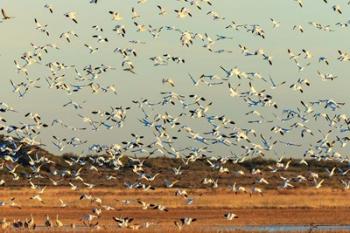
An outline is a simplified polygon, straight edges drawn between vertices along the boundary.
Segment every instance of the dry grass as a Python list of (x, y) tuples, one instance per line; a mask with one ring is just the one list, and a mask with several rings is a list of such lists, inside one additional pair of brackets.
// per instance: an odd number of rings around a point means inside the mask
[[(185, 233), (269, 233), (265, 231), (244, 231), (240, 230), (232, 231), (227, 230), (223, 231), (212, 231), (208, 229), (202, 229), (202, 230), (190, 228), (191, 229), (184, 229), (180, 231), (179, 230), (162, 227), (163, 228), (155, 229), (147, 229), (149, 230), (142, 229), (137, 231), (129, 230), (131, 229), (126, 230), (120, 229), (107, 229), (95, 230), (91, 230), (91, 232), (108, 233), (110, 232), (123, 233), (137, 232), (140, 233), (180, 233), (178, 232)], [(73, 231), (68, 229), (64, 230), (56, 229), (50, 229), (49, 232), (52, 233), (73, 232), (86, 232), (82, 230)], [(320, 230), (322, 231), (313, 231), (311, 232), (318, 233), (347, 233), (350, 231), (324, 231)], [(309, 233), (306, 231), (288, 231), (288, 233)], [(46, 229), (44, 230), (35, 230), (36, 233), (46, 233), (49, 231)], [(18, 230), (8, 230), (4, 232), (19, 232)], [(287, 232), (282, 232), (274, 231), (274, 233), (285, 233)], [(20, 232), (24, 232), (26, 231), (21, 230)], [(2, 232), (1, 229), (0, 232)]]
[[(22, 156), (16, 171), (20, 177), (19, 181), (15, 181), (6, 169), (0, 170), (0, 177), (6, 181), (6, 187), (0, 187), (0, 200), (7, 202), (14, 197), (14, 201), (22, 208), (8, 207), (0, 207), (0, 219), (5, 217), (10, 221), (28, 218), (32, 214), (38, 225), (42, 227), (46, 214), (54, 219), (57, 214), (66, 227), (63, 231), (72, 232), (70, 224), (81, 225), (81, 217), (90, 212), (95, 207), (104, 209), (99, 204), (84, 200), (80, 201), (80, 194), (87, 193), (102, 199), (102, 205), (112, 206), (114, 210), (104, 211), (98, 221), (101, 228), (100, 232), (131, 232), (132, 230), (118, 229), (116, 223), (112, 220), (112, 216), (134, 218), (134, 224), (144, 225), (145, 221), (155, 223), (148, 229), (142, 229), (138, 232), (153, 233), (177, 232), (174, 221), (183, 217), (193, 217), (199, 219), (191, 226), (186, 228), (181, 232), (190, 233), (214, 232), (212, 227), (219, 226), (234, 226), (280, 224), (350, 224), (350, 192), (342, 191), (340, 179), (348, 179), (337, 174), (330, 179), (325, 171), (326, 167), (330, 169), (335, 166), (346, 169), (347, 164), (325, 161), (321, 162), (309, 161), (309, 166), (300, 165), (298, 160), (293, 160), (288, 170), (277, 173), (271, 173), (267, 167), (276, 161), (256, 159), (237, 164), (229, 162), (224, 165), (230, 170), (230, 174), (221, 174), (211, 169), (205, 159), (200, 159), (186, 167), (181, 160), (165, 158), (147, 159), (144, 164), (145, 173), (155, 174), (160, 173), (156, 180), (150, 184), (158, 189), (154, 191), (128, 190), (123, 188), (124, 181), (137, 182), (139, 177), (132, 171), (132, 162), (125, 157), (121, 160), (126, 165), (117, 172), (107, 165), (100, 167), (98, 172), (86, 169), (92, 164), (86, 157), (86, 165), (81, 172), (81, 177), (85, 180), (98, 186), (92, 190), (84, 189), (74, 191), (70, 189), (68, 183), (72, 182), (81, 187), (84, 186), (70, 177), (63, 178), (60, 187), (54, 187), (47, 177), (51, 177), (55, 180), (61, 180), (61, 176), (52, 176), (51, 171), (64, 169), (67, 165), (62, 158), (68, 159), (73, 155), (65, 155), (59, 158), (37, 147), (38, 155), (45, 156), (56, 163), (52, 165), (43, 165), (40, 174), (46, 178), (39, 179), (33, 178), (32, 182), (40, 186), (49, 186), (42, 195), (43, 203), (29, 199), (38, 192), (28, 188), (29, 184), (26, 174), (30, 173), (28, 165), (28, 156)], [(280, 191), (275, 189), (282, 183), (280, 176), (295, 177), (300, 174), (308, 177), (310, 171), (318, 172), (321, 179), (325, 179), (324, 188), (318, 190), (305, 187), (314, 185), (311, 178), (305, 184), (293, 183), (298, 189)], [(226, 189), (235, 182), (249, 189), (257, 178), (249, 173), (253, 168), (259, 168), (263, 173), (263, 177), (270, 181), (268, 185), (261, 186), (264, 190), (264, 196), (244, 194), (236, 195)], [(175, 197), (175, 189), (164, 189), (163, 179), (173, 180), (180, 179), (175, 187), (186, 188), (190, 197), (194, 200), (193, 205), (186, 205), (186, 200), (182, 197)], [(142, 210), (137, 199), (150, 203), (162, 204), (169, 208), (169, 212), (165, 213), (157, 210)], [(210, 177), (219, 180), (220, 189), (211, 189), (200, 181), (205, 177)], [(176, 178), (170, 168), (182, 165), (183, 175)], [(225, 220), (223, 215), (228, 212), (234, 212), (240, 217), (232, 221)], [(25, 155), (26, 151), (33, 148), (25, 145), (19, 153)], [(59, 198), (67, 204), (66, 208), (59, 208)], [(107, 181), (106, 175), (116, 176), (117, 180)], [(238, 176), (234, 171), (243, 170), (246, 176)], [(122, 200), (130, 200), (130, 204), (126, 205), (122, 204)], [(81, 166), (73, 165), (70, 170), (77, 170)], [(62, 232), (61, 230), (51, 228), (50, 232)], [(48, 232), (48, 230), (41, 228), (38, 232)], [(81, 229), (77, 232), (86, 232), (87, 228)], [(228, 231), (224, 232), (244, 232), (244, 231)]]
[[(191, 190), (187, 188), (189, 196), (194, 198), (193, 204), (187, 208), (203, 208), (207, 207), (216, 208), (350, 208), (350, 191), (326, 189), (317, 190), (313, 189), (277, 190), (267, 190), (262, 197), (256, 194), (252, 196), (248, 194), (236, 194), (226, 190), (218, 189), (214, 190), (200, 189)], [(162, 204), (172, 208), (184, 207), (184, 198), (174, 196), (176, 189), (159, 189), (152, 191), (131, 190), (107, 188), (83, 189), (74, 191), (66, 187), (49, 187), (42, 196), (45, 203), (43, 206), (48, 207), (54, 207), (58, 205), (59, 198), (68, 203), (72, 207), (80, 207), (89, 206), (89, 203), (79, 201), (80, 194), (87, 193), (101, 198), (105, 204), (116, 205), (118, 201), (127, 199), (134, 200), (141, 199), (150, 202)], [(5, 200), (10, 197), (16, 197), (16, 202), (23, 207), (32, 207), (39, 203), (28, 199), (37, 192), (27, 188), (14, 189), (2, 188), (0, 194), (0, 200)], [(136, 203), (131, 203), (128, 208), (140, 206)]]
[[(47, 214), (53, 219), (58, 215), (67, 228), (63, 231), (69, 232), (73, 231), (68, 227), (73, 223), (81, 226), (80, 218), (85, 214), (91, 213), (91, 208), (100, 206), (87, 200), (79, 200), (81, 193), (88, 193), (102, 199), (102, 205), (107, 205), (116, 209), (109, 211), (104, 211), (98, 221), (102, 228), (101, 232), (131, 232), (132, 230), (118, 229), (116, 223), (112, 220), (112, 216), (123, 217), (133, 217), (136, 224), (143, 225), (146, 221), (156, 223), (148, 229), (143, 229), (137, 232), (161, 232), (179, 232), (174, 225), (174, 221), (183, 217), (193, 217), (199, 220), (181, 232), (191, 233), (212, 232), (211, 226), (235, 226), (281, 224), (288, 224), (307, 225), (312, 223), (333, 225), (350, 223), (349, 209), (350, 205), (350, 192), (328, 189), (306, 189), (283, 191), (269, 190), (262, 196), (250, 196), (246, 194), (236, 194), (223, 190), (208, 190), (202, 189), (188, 190), (189, 194), (194, 200), (191, 206), (185, 205), (185, 199), (174, 195), (175, 190), (163, 189), (148, 192), (133, 190), (125, 190), (110, 188), (98, 188), (91, 190), (83, 190), (73, 191), (66, 187), (54, 188), (49, 187), (42, 196), (44, 204), (30, 199), (36, 192), (28, 188), (14, 189), (0, 189), (0, 200), (7, 201), (12, 197), (16, 197), (15, 202), (20, 205), (22, 209), (11, 207), (0, 207), (0, 219), (5, 217), (10, 221), (17, 219), (23, 220), (32, 214), (39, 226), (43, 224), (44, 219)], [(151, 203), (163, 204), (170, 209), (167, 213), (156, 210), (142, 210), (136, 199), (139, 199)], [(232, 221), (225, 220), (223, 216), (227, 212), (234, 212), (240, 217)], [(69, 205), (65, 208), (59, 208), (59, 198)], [(124, 205), (121, 201), (126, 199), (131, 201), (129, 205)], [(84, 233), (87, 229), (77, 231)], [(36, 232), (48, 232), (46, 230)]]

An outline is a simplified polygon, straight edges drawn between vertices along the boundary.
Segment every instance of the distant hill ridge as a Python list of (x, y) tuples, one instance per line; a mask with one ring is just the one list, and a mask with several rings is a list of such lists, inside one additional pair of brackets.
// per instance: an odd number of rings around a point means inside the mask
[[(342, 188), (342, 184), (338, 180), (347, 178), (347, 174), (343, 175), (337, 170), (334, 176), (329, 178), (326, 169), (330, 170), (335, 167), (343, 171), (349, 168), (349, 163), (331, 160), (319, 161), (312, 159), (304, 160), (288, 158), (277, 161), (270, 159), (257, 158), (242, 160), (212, 158), (186, 159), (177, 159), (164, 157), (152, 158), (134, 158), (124, 155), (116, 157), (109, 155), (95, 155), (79, 156), (69, 153), (58, 156), (52, 154), (38, 146), (32, 146), (22, 142), (15, 138), (9, 138), (5, 136), (0, 136), (0, 162), (4, 166), (0, 171), (1, 178), (5, 180), (5, 186), (15, 186), (28, 185), (28, 180), (35, 180), (36, 184), (49, 186), (53, 185), (49, 178), (62, 181), (57, 185), (69, 185), (69, 182), (76, 182), (74, 174), (79, 170), (79, 175), (87, 182), (100, 186), (126, 187), (128, 183), (140, 182), (156, 187), (163, 187), (165, 180), (171, 181), (179, 180), (173, 187), (211, 188), (210, 184), (205, 184), (204, 179), (217, 180), (220, 187), (225, 188), (235, 182), (241, 185), (253, 185), (260, 176), (268, 180), (270, 184), (264, 184), (265, 188), (274, 188), (282, 183), (281, 177), (296, 178), (299, 174), (307, 177), (308, 181), (298, 186), (303, 187), (313, 184), (313, 180), (308, 177), (311, 172), (318, 173), (320, 178), (327, 178), (326, 184), (332, 187)], [(148, 174), (160, 174), (152, 183), (139, 178), (141, 173)], [(16, 174), (21, 178), (16, 181), (9, 170), (17, 165)], [(175, 176), (174, 169), (181, 167), (182, 175)], [(279, 166), (278, 172), (274, 171)], [(135, 172), (137, 168), (141, 170)], [(288, 165), (288, 168), (282, 166)]]

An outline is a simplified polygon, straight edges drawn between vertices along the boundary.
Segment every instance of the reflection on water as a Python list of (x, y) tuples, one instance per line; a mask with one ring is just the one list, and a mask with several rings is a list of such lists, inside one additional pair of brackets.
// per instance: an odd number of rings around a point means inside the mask
[(335, 231), (333, 232), (342, 231), (349, 231), (350, 233), (350, 225), (316, 225), (312, 226), (308, 225), (265, 225), (263, 226), (230, 226), (216, 227), (216, 229), (223, 232), (227, 231), (242, 230), (246, 231), (263, 232), (288, 232), (297, 231), (301, 232), (305, 231), (306, 232), (310, 232), (312, 229), (312, 232), (323, 231)]

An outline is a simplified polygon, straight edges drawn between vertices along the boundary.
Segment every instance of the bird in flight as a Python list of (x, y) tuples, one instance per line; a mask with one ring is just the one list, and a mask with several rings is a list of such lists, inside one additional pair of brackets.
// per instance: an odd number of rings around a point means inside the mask
[(2, 18), (3, 20), (7, 20), (15, 18), (16, 17), (10, 16), (9, 17), (3, 8), (1, 10)]

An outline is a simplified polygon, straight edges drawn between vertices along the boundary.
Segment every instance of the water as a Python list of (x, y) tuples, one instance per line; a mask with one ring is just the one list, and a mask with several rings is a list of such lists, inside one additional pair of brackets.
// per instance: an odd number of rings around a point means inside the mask
[(318, 225), (314, 226), (306, 225), (265, 225), (263, 226), (229, 226), (215, 227), (215, 230), (222, 231), (222, 232), (229, 231), (239, 230), (259, 232), (291, 232), (295, 231), (304, 232), (309, 232), (312, 228), (312, 232), (323, 231), (335, 231), (333, 232), (342, 231), (349, 231), (350, 233), (350, 225)]

